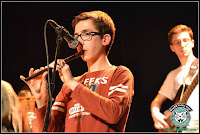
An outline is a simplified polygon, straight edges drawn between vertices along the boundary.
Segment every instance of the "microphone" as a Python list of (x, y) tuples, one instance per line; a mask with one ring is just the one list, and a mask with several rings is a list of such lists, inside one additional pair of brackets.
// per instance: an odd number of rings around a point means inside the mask
[(62, 29), (61, 35), (67, 42), (69, 47), (73, 49), (75, 49), (79, 44), (79, 43), (78, 39), (73, 37), (69, 32), (67, 29), (62, 26), (59, 25), (54, 21), (50, 19), (51, 20), (48, 20), (50, 25), (54, 28), (57, 34), (59, 34), (59, 30)]

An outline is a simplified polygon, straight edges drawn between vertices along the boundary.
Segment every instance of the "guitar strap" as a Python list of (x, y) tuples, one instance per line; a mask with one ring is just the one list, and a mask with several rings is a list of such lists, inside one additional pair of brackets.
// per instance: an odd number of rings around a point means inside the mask
[(193, 78), (197, 72), (199, 66), (199, 62), (197, 57), (192, 63), (190, 67), (189, 71), (185, 79), (185, 83), (184, 81), (183, 86), (181, 93), (180, 100), (182, 98), (183, 94), (184, 93), (186, 88), (187, 88), (187, 86), (191, 84)]

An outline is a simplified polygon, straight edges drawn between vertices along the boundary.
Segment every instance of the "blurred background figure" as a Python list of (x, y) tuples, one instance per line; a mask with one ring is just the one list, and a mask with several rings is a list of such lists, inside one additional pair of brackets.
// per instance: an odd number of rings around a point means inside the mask
[(20, 100), (21, 105), (22, 117), (23, 128), (23, 132), (39, 132), (37, 126), (37, 124), (35, 118), (36, 118), (34, 114), (35, 99), (30, 90), (28, 86), (26, 85), (18, 92), (18, 96)]
[(20, 105), (19, 99), (13, 88), (11, 84), (3, 80), (1, 80), (1, 84), (2, 102), (2, 127), (1, 132), (22, 132), (22, 118), (21, 114)]

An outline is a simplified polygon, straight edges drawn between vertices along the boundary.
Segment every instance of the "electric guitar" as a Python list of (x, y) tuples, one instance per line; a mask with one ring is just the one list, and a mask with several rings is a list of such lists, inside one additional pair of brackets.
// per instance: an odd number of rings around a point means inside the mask
[[(180, 97), (181, 92), (180, 88), (175, 99), (174, 104), (181, 103), (186, 104), (186, 103), (190, 96), (193, 91), (198, 83), (198, 73), (200, 72), (197, 72), (196, 75), (190, 85), (186, 88), (184, 93), (183, 94), (182, 96), (181, 99)], [(168, 124), (170, 128), (170, 130), (176, 130), (177, 127), (172, 123), (170, 118), (171, 114), (172, 113), (168, 110), (167, 109), (164, 113), (164, 115), (168, 116), (168, 119), (166, 121)], [(176, 132), (174, 131), (166, 131), (161, 129), (161, 130), (158, 131), (160, 132)], [(179, 97), (180, 99), (180, 100), (179, 99), (178, 101)]]

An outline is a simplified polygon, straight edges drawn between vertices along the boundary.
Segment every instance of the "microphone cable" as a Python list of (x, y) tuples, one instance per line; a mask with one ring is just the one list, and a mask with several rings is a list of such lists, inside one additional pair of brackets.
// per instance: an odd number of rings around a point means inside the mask
[(48, 102), (48, 107), (47, 105), (45, 120), (44, 125), (43, 132), (47, 132), (48, 125), (50, 118), (51, 113), (52, 101), (51, 87), (50, 80), (50, 73), (49, 62), (49, 58), (48, 47), (47, 42), (46, 29), (47, 25), (49, 21), (50, 20), (47, 20), (44, 27), (44, 36), (45, 44), (46, 54), (47, 62), (48, 76), (47, 75), (48, 79), (47, 81), (48, 83), (46, 86), (48, 90), (49, 99)]

